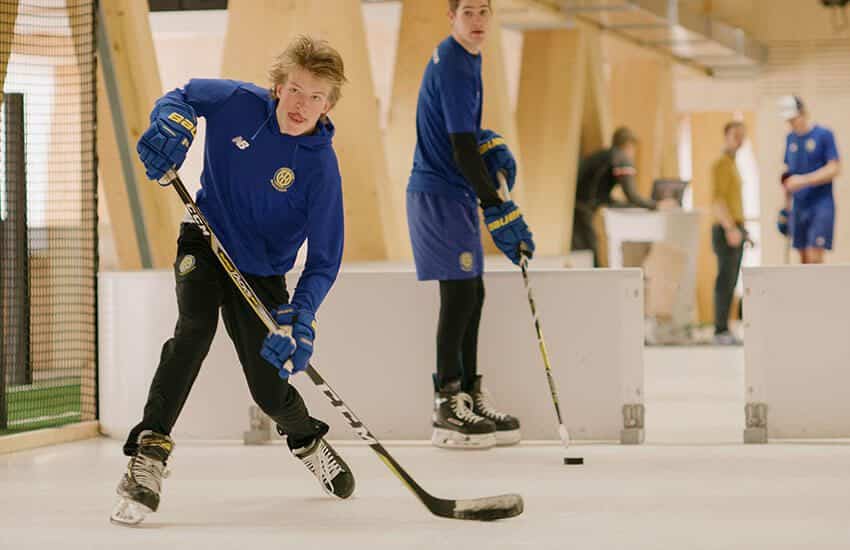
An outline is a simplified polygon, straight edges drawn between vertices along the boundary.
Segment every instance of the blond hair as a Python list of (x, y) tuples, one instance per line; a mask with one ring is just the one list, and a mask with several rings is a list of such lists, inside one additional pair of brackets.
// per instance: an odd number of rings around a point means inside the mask
[(329, 82), (332, 86), (328, 100), (332, 108), (337, 103), (341, 96), (341, 86), (347, 82), (344, 72), (344, 65), (341, 55), (326, 41), (303, 35), (300, 35), (292, 41), (282, 53), (277, 56), (269, 71), (269, 77), (271, 84), (271, 96), (277, 97), (276, 89), (278, 85), (285, 84), (290, 73), (297, 68), (302, 68), (319, 78)]

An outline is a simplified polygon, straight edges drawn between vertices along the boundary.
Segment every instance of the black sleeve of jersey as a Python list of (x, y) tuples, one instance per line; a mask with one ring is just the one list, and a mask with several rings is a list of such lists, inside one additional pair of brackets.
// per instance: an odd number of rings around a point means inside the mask
[(453, 151), (454, 159), (460, 171), (473, 188), (480, 201), (482, 208), (497, 206), (503, 202), (490, 182), (490, 176), (484, 163), (479, 153), (477, 139), (475, 133), (456, 133), (450, 135)]

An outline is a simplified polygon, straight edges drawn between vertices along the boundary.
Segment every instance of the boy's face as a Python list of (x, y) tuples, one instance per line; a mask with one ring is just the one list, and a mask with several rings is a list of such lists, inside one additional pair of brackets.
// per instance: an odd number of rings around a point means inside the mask
[(788, 123), (791, 130), (793, 132), (800, 135), (807, 133), (808, 127), (808, 122), (807, 118), (805, 114), (800, 114), (795, 117), (788, 120)]
[(492, 11), (488, 0), (461, 0), (457, 10), (449, 13), (449, 17), (453, 33), (465, 47), (477, 50), (481, 47), (486, 37), (492, 15)]
[(320, 117), (328, 113), (331, 107), (329, 97), (332, 90), (332, 84), (318, 77), (301, 67), (297, 67), (288, 77), (286, 83), (275, 87), (279, 103), (277, 110), (277, 115), (282, 133), (294, 136), (299, 136), (313, 132)]

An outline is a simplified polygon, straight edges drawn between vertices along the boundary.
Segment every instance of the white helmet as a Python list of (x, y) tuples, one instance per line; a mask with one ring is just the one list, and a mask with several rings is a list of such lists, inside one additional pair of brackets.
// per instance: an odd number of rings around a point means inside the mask
[(806, 111), (803, 103), (799, 96), (795, 95), (788, 95), (780, 97), (777, 103), (779, 108), (780, 115), (784, 120), (788, 121), (801, 115)]

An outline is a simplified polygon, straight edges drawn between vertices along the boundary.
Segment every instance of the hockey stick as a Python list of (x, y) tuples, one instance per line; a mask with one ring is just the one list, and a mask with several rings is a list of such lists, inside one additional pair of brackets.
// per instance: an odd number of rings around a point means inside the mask
[[(520, 266), (537, 337), (538, 344), (545, 368), (545, 372), (559, 427), (558, 432), (565, 450), (569, 449), (570, 437), (562, 416), (556, 384), (552, 373), (550, 361), (534, 299), (528, 273), (528, 256), (521, 250), (520, 261)], [(506, 198), (510, 201), (510, 192), (504, 175), (500, 170), (497, 175), (500, 187)], [(583, 464), (583, 458), (570, 458), (564, 457), (564, 464)]]
[[(366, 442), (385, 464), (425, 506), (431, 513), (440, 517), (455, 519), (487, 521), (513, 517), (522, 513), (524, 505), (521, 495), (510, 494), (472, 499), (444, 499), (433, 496), (423, 489), (400, 465), (322, 377), (312, 365), (308, 365), (306, 372), (311, 380), (345, 419), (351, 428), (360, 439)], [(212, 250), (242, 295), (269, 331), (283, 334), (287, 333), (276, 322), (270, 313), (263, 305), (250, 285), (236, 266), (214, 233), (183, 184), (175, 170), (169, 170), (159, 182), (162, 186), (172, 185), (184, 204), (189, 214), (204, 234), (208, 236)], [(291, 365), (286, 368), (291, 371)]]

